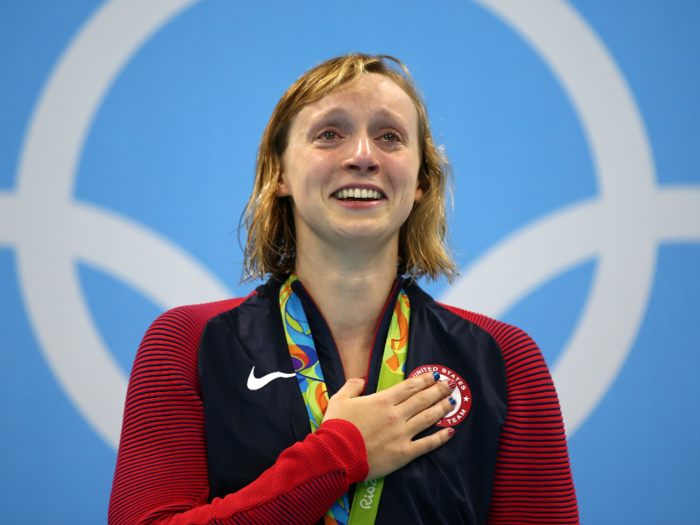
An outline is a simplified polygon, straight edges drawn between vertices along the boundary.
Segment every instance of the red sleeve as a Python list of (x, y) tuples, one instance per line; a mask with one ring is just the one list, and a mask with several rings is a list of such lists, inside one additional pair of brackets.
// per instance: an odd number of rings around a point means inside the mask
[(278, 523), (315, 524), (351, 484), (365, 479), (368, 473), (367, 456), (362, 436), (355, 426), (346, 421), (334, 420), (323, 423), (317, 432), (286, 450), (274, 465), (249, 486), (222, 499), (216, 498), (209, 504), (204, 412), (197, 363), (199, 339), (205, 324), (212, 317), (241, 303), (241, 299), (174, 309), (164, 314), (150, 327), (139, 348), (129, 383), (120, 444), (108, 515), (108, 525), (165, 524), (199, 524)]
[(505, 363), (508, 398), (508, 406), (506, 419), (499, 443), (493, 494), (487, 523), (495, 525), (533, 523), (544, 524), (579, 524), (578, 507), (570, 466), (567, 443), (560, 406), (550, 373), (539, 349), (533, 340), (520, 329), (477, 314), (446, 306), (450, 310), (486, 330), (496, 341), (502, 350)]

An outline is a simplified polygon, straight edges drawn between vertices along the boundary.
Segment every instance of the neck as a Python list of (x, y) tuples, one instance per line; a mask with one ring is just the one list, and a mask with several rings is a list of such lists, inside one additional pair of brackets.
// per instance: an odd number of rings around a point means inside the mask
[(297, 276), (311, 295), (327, 322), (336, 342), (347, 378), (365, 376), (376, 326), (396, 278), (398, 239), (381, 249), (363, 253), (361, 249), (351, 253), (341, 254), (336, 250), (321, 251), (311, 249), (297, 250), (296, 269)]

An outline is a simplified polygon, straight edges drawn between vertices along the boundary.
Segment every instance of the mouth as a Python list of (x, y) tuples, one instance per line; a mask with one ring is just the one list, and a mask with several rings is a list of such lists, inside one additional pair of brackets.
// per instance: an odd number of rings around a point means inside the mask
[(348, 188), (339, 190), (332, 195), (337, 199), (343, 201), (352, 201), (357, 202), (376, 201), (385, 198), (384, 194), (378, 191), (364, 188)]

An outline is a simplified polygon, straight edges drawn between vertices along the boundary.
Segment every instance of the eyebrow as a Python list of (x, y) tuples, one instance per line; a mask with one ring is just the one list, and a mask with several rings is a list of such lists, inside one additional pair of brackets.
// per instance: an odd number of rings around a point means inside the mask
[[(347, 117), (348, 113), (343, 107), (337, 106), (332, 106), (318, 114), (312, 115), (311, 119), (313, 123), (323, 120), (335, 117)], [(408, 123), (396, 113), (385, 108), (381, 108), (376, 112), (376, 116), (388, 118), (398, 123), (402, 129), (400, 131), (406, 135), (409, 134), (410, 127)]]
[(312, 122), (317, 122), (317, 121), (329, 118), (336, 116), (347, 116), (347, 111), (340, 107), (336, 106), (327, 109), (317, 114), (312, 114), (311, 117)]

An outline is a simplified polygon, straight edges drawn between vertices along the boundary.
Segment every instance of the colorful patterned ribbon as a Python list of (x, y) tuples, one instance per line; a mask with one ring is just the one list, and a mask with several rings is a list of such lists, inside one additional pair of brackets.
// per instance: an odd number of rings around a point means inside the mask
[[(298, 278), (293, 273), (280, 289), (280, 306), (286, 338), (300, 389), (306, 406), (312, 432), (316, 431), (320, 426), (328, 404), (329, 397), (310, 328), (300, 299), (293, 291), (291, 285)], [(410, 302), (402, 289), (398, 295), (385, 345), (381, 366), (377, 391), (387, 389), (403, 380), (408, 346), (408, 330), (410, 315)], [(357, 483), (352, 509), (349, 512), (349, 502), (347, 493), (334, 503), (324, 517), (325, 525), (372, 525), (375, 521), (384, 482), (384, 478)]]

